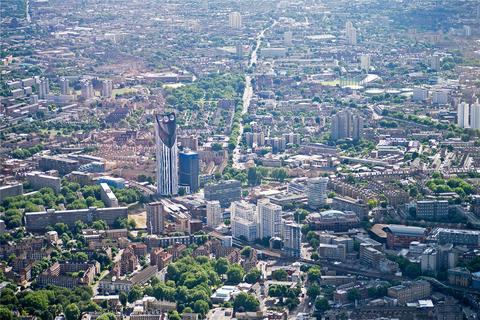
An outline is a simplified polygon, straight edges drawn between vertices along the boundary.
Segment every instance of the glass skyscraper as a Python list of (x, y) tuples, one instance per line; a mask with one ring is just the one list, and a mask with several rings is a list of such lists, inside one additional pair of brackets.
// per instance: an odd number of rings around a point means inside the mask
[(174, 113), (168, 114), (155, 114), (155, 121), (156, 152), (157, 172), (157, 193), (165, 196), (169, 196), (178, 194), (178, 152), (176, 130), (176, 118)]
[(193, 151), (187, 150), (179, 154), (179, 179), (180, 185), (185, 186), (189, 186), (190, 192), (193, 193), (197, 192), (199, 187), (199, 170), (200, 172), (199, 163), (199, 157), (198, 153)]

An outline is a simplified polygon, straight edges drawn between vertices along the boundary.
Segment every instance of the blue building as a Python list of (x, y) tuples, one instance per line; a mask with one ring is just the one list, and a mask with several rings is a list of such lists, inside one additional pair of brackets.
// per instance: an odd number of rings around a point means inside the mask
[(199, 158), (198, 153), (189, 150), (179, 153), (179, 186), (188, 186), (191, 193), (197, 192), (199, 188), (199, 174), (200, 170), (199, 163)]

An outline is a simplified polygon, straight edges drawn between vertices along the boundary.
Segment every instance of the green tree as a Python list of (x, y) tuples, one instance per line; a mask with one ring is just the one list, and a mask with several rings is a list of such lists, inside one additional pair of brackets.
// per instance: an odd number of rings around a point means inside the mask
[(307, 273), (308, 280), (311, 282), (315, 282), (320, 280), (321, 276), (321, 270), (318, 266), (314, 266), (309, 269)]
[(253, 284), (260, 280), (262, 273), (261, 271), (256, 268), (252, 268), (246, 275), (245, 278), (245, 282), (250, 283), (248, 284)]
[(360, 299), (361, 297), (359, 290), (357, 288), (353, 288), (347, 291), (347, 299), (351, 302), (355, 302), (355, 301)]
[(119, 299), (120, 303), (124, 306), (126, 306), (128, 299), (128, 298), (127, 294), (123, 291), (119, 293)]
[(233, 303), (233, 307), (234, 311), (239, 311), (243, 309), (243, 311), (252, 312), (257, 310), (259, 306), (260, 305), (258, 300), (252, 295), (248, 293), (242, 292), (236, 296)]
[(310, 299), (315, 300), (315, 299), (320, 293), (320, 287), (316, 284), (312, 284), (307, 290), (307, 295)]
[(315, 303), (315, 307), (316, 311), (321, 312), (319, 313), (323, 313), (331, 308), (330, 307), (330, 306), (327, 299), (323, 298), (319, 298), (321, 299), (317, 299)]
[(282, 281), (286, 281), (288, 277), (288, 273), (283, 269), (277, 269), (272, 272), (271, 276), (273, 280)]
[(65, 309), (65, 319), (68, 320), (78, 320), (80, 316), (81, 313), (80, 310), (76, 304), (72, 303), (68, 305), (67, 306)]
[(133, 286), (131, 290), (129, 291), (128, 296), (128, 302), (132, 303), (133, 302), (141, 298), (143, 295), (142, 289), (138, 286)]
[(232, 285), (235, 285), (241, 282), (242, 282), (244, 275), (244, 271), (242, 267), (240, 265), (234, 264), (235, 265), (230, 265), (226, 273), (227, 277), (227, 282)]
[(222, 258), (217, 259), (215, 263), (215, 270), (219, 275), (223, 275), (224, 274), (228, 271), (229, 265), (229, 263), (227, 259), (222, 257)]
[(194, 304), (193, 311), (197, 313), (201, 314), (202, 317), (206, 315), (210, 308), (208, 302), (207, 302), (203, 300), (196, 300)]
[(0, 306), (0, 320), (12, 320), (14, 319), (14, 315), (12, 311), (8, 308), (4, 306)]

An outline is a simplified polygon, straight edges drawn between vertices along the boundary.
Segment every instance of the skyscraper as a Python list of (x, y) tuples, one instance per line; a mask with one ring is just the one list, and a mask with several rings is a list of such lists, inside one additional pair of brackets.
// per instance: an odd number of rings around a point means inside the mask
[(352, 124), (353, 122), (352, 129), (352, 139), (355, 140), (360, 140), (362, 135), (364, 123), (364, 121), (362, 117), (357, 115), (354, 115), (352, 118)]
[(163, 204), (162, 202), (153, 202), (146, 205), (147, 211), (147, 231), (151, 234), (161, 235), (164, 231), (165, 214)]
[(355, 27), (353, 25), (351, 21), (347, 21), (345, 25), (345, 29), (346, 37), (347, 44), (354, 45), (358, 44), (357, 43), (357, 31)]
[(326, 177), (320, 177), (318, 178), (310, 178), (307, 183), (307, 188), (308, 206), (313, 209), (317, 209), (321, 207), (326, 204), (327, 194), (327, 187), (329, 179)]
[(178, 192), (178, 171), (177, 167), (178, 157), (177, 151), (178, 152), (176, 132), (176, 118), (174, 113), (168, 114), (155, 114), (155, 121), (156, 152), (157, 170), (157, 193), (166, 196), (176, 195)]
[(441, 58), (439, 54), (436, 53), (431, 57), (430, 64), (431, 69), (436, 71), (440, 70), (441, 66)]
[(197, 152), (188, 150), (179, 153), (179, 181), (180, 185), (189, 187), (191, 193), (197, 192), (199, 187), (199, 170), (200, 172), (199, 163), (199, 157)]
[(229, 24), (230, 28), (237, 29), (241, 29), (242, 27), (242, 17), (240, 13), (238, 12), (231, 12), (229, 15)]
[(86, 100), (92, 99), (94, 96), (93, 86), (90, 80), (86, 79), (82, 81), (81, 86), (81, 96)]
[(102, 97), (109, 98), (112, 96), (113, 86), (112, 80), (106, 79), (102, 81), (102, 92), (101, 90)]
[(470, 116), (471, 114), (470, 127), (470, 128), (475, 129), (480, 129), (480, 104), (478, 100), (476, 102), (471, 105)]
[(284, 245), (283, 249), (288, 256), (299, 258), (300, 257), (301, 249), (301, 226), (291, 221), (284, 220), (282, 230), (282, 237)]
[(282, 237), (281, 230), (282, 207), (278, 205), (272, 203), (267, 199), (260, 199), (257, 204), (258, 217), (259, 225), (259, 238), (274, 237)]
[(66, 95), (70, 94), (69, 83), (68, 79), (64, 78), (66, 77), (61, 77), (63, 78), (60, 78), (60, 85), (61, 93), (62, 95)]
[(370, 55), (366, 54), (364, 54), (360, 56), (360, 61), (361, 69), (366, 72), (368, 73), (370, 69), (370, 65), (371, 61)]
[(457, 123), (459, 127), (464, 128), (469, 128), (470, 109), (468, 104), (466, 102), (462, 102), (458, 104), (457, 109)]
[(39, 86), (39, 98), (42, 99), (46, 99), (50, 91), (49, 80), (49, 79), (44, 77), (40, 79)]
[(207, 201), (206, 204), (206, 208), (207, 226), (214, 227), (216, 227), (223, 223), (223, 211), (222, 209), (219, 201)]
[(346, 110), (337, 113), (333, 116), (332, 121), (331, 132), (331, 136), (333, 140), (345, 139), (350, 137), (351, 125), (351, 115), (350, 111)]

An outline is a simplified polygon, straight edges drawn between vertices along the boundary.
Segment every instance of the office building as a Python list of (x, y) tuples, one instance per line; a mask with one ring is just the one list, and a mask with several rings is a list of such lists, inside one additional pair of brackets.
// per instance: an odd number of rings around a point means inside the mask
[(366, 72), (367, 73), (369, 72), (370, 68), (371, 60), (370, 55), (366, 54), (364, 54), (360, 56), (360, 66), (361, 70)]
[(241, 29), (242, 27), (242, 17), (240, 13), (238, 12), (231, 12), (229, 15), (229, 24), (230, 28), (235, 29)]
[(56, 193), (60, 192), (61, 188), (61, 180), (60, 178), (44, 174), (40, 172), (31, 172), (26, 174), (27, 181), (34, 190), (38, 190), (45, 187), (53, 189)]
[(315, 212), (308, 215), (305, 221), (313, 230), (326, 230), (338, 232), (342, 232), (347, 231), (350, 229), (358, 227), (360, 221), (356, 214), (353, 212), (348, 211), (344, 212), (335, 210), (327, 210), (320, 212)]
[(418, 87), (417, 87), (413, 89), (413, 93), (412, 97), (413, 101), (418, 102), (422, 102), (427, 100), (428, 96), (428, 90), (424, 88)]
[(83, 99), (88, 100), (94, 98), (94, 93), (93, 86), (90, 80), (86, 79), (84, 79), (81, 83), (81, 95)]
[(63, 77), (61, 77), (59, 81), (60, 88), (62, 96), (63, 95), (68, 95), (70, 94), (69, 81), (67, 78)]
[(163, 203), (161, 202), (153, 202), (146, 205), (147, 213), (147, 231), (150, 233), (148, 234), (161, 235), (164, 233), (165, 223), (165, 215), (166, 215)]
[(462, 128), (469, 128), (470, 126), (470, 110), (469, 106), (466, 102), (462, 102), (458, 104), (457, 109), (457, 125)]
[(258, 218), (259, 226), (259, 238), (281, 237), (282, 235), (281, 231), (282, 223), (282, 207), (278, 205), (272, 203), (267, 199), (260, 199), (257, 203)]
[(211, 201), (215, 200), (219, 201), (223, 208), (229, 207), (233, 201), (239, 201), (241, 198), (241, 182), (237, 180), (228, 180), (215, 183), (209, 183), (205, 186), (204, 190), (204, 194), (205, 200)]
[(308, 206), (313, 209), (317, 209), (324, 206), (326, 204), (328, 179), (327, 177), (320, 177), (318, 178), (310, 178), (307, 183), (307, 188)]
[(351, 211), (356, 213), (358, 217), (362, 220), (367, 218), (369, 209), (368, 205), (363, 201), (359, 199), (356, 200), (348, 197), (337, 196), (332, 199), (332, 209), (336, 210), (345, 211)]
[(471, 273), (467, 268), (463, 267), (456, 267), (458, 268), (449, 269), (448, 272), (448, 283), (455, 286), (460, 287), (468, 287), (470, 286), (472, 281), (472, 277)]
[(102, 81), (102, 88), (101, 93), (102, 97), (106, 98), (110, 98), (112, 95), (113, 89), (113, 85), (112, 80), (106, 79)]
[(424, 280), (417, 281), (410, 281), (404, 282), (400, 285), (395, 286), (388, 288), (387, 294), (389, 297), (397, 299), (398, 305), (404, 305), (409, 302), (413, 302), (417, 300), (426, 298), (430, 297), (431, 291), (431, 287), (429, 282)]
[(178, 162), (176, 130), (176, 118), (174, 113), (168, 114), (155, 114), (155, 121), (156, 152), (157, 170), (157, 193), (166, 196), (176, 195), (178, 192), (178, 173), (177, 164)]
[(215, 228), (222, 224), (224, 220), (223, 217), (223, 209), (222, 209), (219, 201), (215, 200), (216, 201), (207, 201), (206, 204), (206, 210), (207, 226)]
[(480, 231), (476, 230), (453, 229), (443, 228), (435, 228), (431, 233), (431, 238), (438, 241), (439, 244), (445, 244), (462, 245), (473, 248), (478, 248), (480, 245)]
[(417, 201), (417, 210), (416, 212), (417, 218), (429, 220), (432, 220), (445, 218), (448, 216), (449, 208), (449, 204), (447, 200), (426, 200), (422, 201)]
[(382, 229), (387, 233), (387, 248), (407, 248), (412, 241), (417, 241), (422, 242), (426, 239), (425, 232), (426, 232), (425, 228), (409, 226), (401, 225), (388, 225)]
[(332, 244), (327, 244), (321, 243), (318, 248), (318, 254), (321, 258), (339, 261), (344, 261), (346, 258), (346, 250), (345, 245), (341, 244), (340, 245)]
[(287, 256), (298, 258), (300, 257), (301, 249), (301, 226), (291, 221), (284, 220), (282, 229), (283, 249)]
[(179, 184), (182, 186), (188, 186), (191, 193), (197, 193), (199, 186), (199, 175), (200, 171), (199, 156), (197, 152), (188, 150), (179, 153)]
[(100, 183), (100, 188), (101, 186), (100, 193), (101, 199), (105, 204), (108, 207), (118, 207), (118, 200), (108, 184), (106, 183)]
[(19, 183), (18, 184), (10, 185), (6, 185), (0, 186), (0, 203), (4, 203), (3, 202), (6, 198), (21, 195), (23, 194), (23, 184)]

